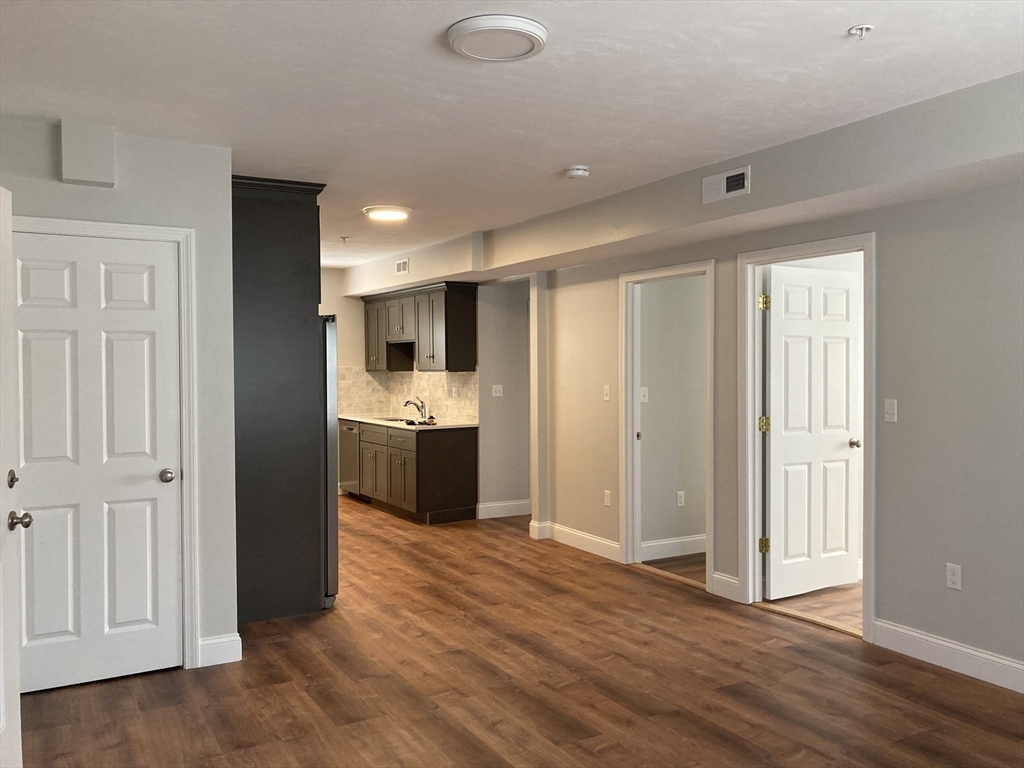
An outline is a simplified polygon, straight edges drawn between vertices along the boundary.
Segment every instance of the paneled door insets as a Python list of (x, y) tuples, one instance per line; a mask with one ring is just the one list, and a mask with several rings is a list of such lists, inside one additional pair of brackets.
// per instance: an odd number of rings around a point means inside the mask
[(14, 233), (16, 295), (14, 321), (17, 342), (20, 381), (19, 402), (18, 513), (31, 513), (34, 523), (22, 535), (23, 584), (22, 690), (28, 691), (182, 665), (181, 526), (180, 481), (161, 482), (161, 469), (180, 471), (180, 437), (177, 244), (168, 242), (24, 233)]
[(799, 267), (776, 265), (766, 268), (772, 307), (768, 312), (769, 353), (768, 442), (769, 484), (768, 535), (770, 542), (765, 597), (772, 600), (859, 580), (863, 452), (850, 443), (863, 437), (863, 293), (860, 274)]

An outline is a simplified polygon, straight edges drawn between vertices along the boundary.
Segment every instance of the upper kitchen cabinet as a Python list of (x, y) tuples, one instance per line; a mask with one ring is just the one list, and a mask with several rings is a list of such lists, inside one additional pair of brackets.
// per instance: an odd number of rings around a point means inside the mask
[(386, 342), (416, 341), (415, 296), (409, 296), (386, 301), (386, 317), (387, 321), (386, 336)]
[(477, 285), (468, 283), (443, 283), (366, 300), (366, 370), (412, 370), (413, 359), (417, 370), (464, 372), (476, 370), (477, 361)]

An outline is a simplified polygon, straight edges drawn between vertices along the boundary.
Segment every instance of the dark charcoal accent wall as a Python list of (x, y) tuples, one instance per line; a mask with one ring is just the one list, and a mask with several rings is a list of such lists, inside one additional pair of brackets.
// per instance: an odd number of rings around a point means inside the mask
[(237, 177), (233, 178), (233, 257), (238, 619), (240, 623), (315, 612), (321, 609), (322, 468), (324, 460), (321, 343), (319, 245), (319, 214), (316, 196), (323, 185)]

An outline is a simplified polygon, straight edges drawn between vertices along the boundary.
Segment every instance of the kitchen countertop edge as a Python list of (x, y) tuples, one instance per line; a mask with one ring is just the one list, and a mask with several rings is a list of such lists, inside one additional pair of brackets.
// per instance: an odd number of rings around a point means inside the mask
[(401, 421), (389, 421), (384, 419), (379, 415), (360, 415), (338, 414), (339, 421), (343, 420), (369, 424), (386, 428), (400, 429), (407, 431), (426, 431), (446, 429), (476, 428), (480, 425), (476, 423), (442, 423), (434, 425), (408, 425)]

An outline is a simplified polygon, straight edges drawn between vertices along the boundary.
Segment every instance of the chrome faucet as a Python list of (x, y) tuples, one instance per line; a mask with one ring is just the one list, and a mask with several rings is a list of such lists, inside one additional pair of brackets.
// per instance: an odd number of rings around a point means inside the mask
[(412, 406), (417, 408), (419, 412), (421, 420), (425, 421), (428, 419), (426, 403), (421, 398), (417, 396), (416, 399), (418, 403), (413, 400), (406, 400), (402, 407)]

